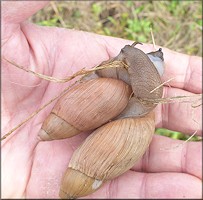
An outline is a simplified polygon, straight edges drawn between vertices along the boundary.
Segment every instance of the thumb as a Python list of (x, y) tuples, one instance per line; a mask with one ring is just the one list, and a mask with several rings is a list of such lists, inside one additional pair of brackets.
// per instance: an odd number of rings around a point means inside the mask
[(24, 21), (35, 13), (39, 10), (41, 9), (49, 3), (48, 1), (9, 1), (5, 1), (7, 2), (2, 2), (2, 19), (4, 23), (20, 23)]
[(20, 29), (20, 23), (24, 21), (38, 11), (48, 4), (50, 2), (44, 1), (19, 1), (3, 1), (2, 4), (2, 44), (3, 44), (10, 39), (9, 38), (14, 34), (15, 31)]

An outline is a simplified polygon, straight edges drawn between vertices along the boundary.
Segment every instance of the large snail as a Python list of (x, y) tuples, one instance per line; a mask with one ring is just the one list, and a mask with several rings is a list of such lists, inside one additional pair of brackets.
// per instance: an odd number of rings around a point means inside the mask
[(135, 163), (146, 151), (151, 141), (155, 128), (155, 117), (153, 111), (156, 105), (153, 101), (162, 97), (163, 90), (160, 77), (163, 73), (163, 54), (161, 49), (147, 54), (135, 47), (136, 43), (130, 45), (126, 45), (116, 57), (104, 62), (100, 65), (111, 63), (115, 61), (120, 61), (121, 67), (105, 69), (96, 71), (95, 75), (100, 77), (85, 81), (73, 88), (58, 101), (50, 114), (43, 124), (39, 135), (42, 140), (46, 140), (61, 139), (71, 137), (83, 131), (94, 130), (73, 154), (62, 181), (60, 189), (60, 197), (64, 199), (69, 198), (78, 198), (92, 193), (101, 187), (105, 182), (118, 176), (130, 169)]
[(43, 124), (39, 135), (41, 139), (46, 140), (61, 139), (71, 137), (83, 131), (92, 130), (100, 126), (116, 116), (127, 106), (131, 92), (132, 92), (131, 87), (121, 81), (114, 79), (102, 78), (98, 78), (87, 81), (74, 87), (59, 100), (48, 117)]
[[(163, 54), (161, 50), (149, 53), (148, 56), (140, 50), (134, 47), (135, 44), (131, 45), (126, 45), (117, 56), (113, 59), (106, 61), (101, 64), (111, 63), (118, 60), (122, 61), (119, 68), (109, 68), (97, 71), (96, 74), (100, 77), (107, 77), (103, 78), (93, 79), (76, 86), (70, 90), (61, 98), (57, 102), (52, 111), (43, 124), (39, 135), (42, 140), (47, 140), (62, 139), (71, 137), (83, 131), (87, 131), (92, 130), (102, 125), (115, 117), (122, 112), (127, 105), (133, 89), (135, 96), (132, 100), (143, 100), (139, 105), (137, 111), (141, 112), (135, 115), (142, 115), (151, 110), (155, 107), (155, 105), (144, 100), (148, 99), (152, 100), (157, 98), (161, 98), (162, 94), (162, 87), (159, 88), (152, 93), (149, 92), (160, 85), (161, 81), (159, 73), (163, 73)], [(128, 69), (124, 68), (128, 65)], [(132, 85), (132, 91), (130, 86), (128, 85)], [(77, 106), (78, 110), (74, 110)]]

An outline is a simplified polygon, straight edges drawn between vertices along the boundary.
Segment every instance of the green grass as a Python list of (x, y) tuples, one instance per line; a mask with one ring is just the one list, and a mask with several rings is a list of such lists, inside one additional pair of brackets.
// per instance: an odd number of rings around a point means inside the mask
[(72, 28), (80, 30), (94, 32), (100, 34), (108, 35), (132, 40), (142, 42), (152, 42), (150, 32), (150, 27), (152, 27), (156, 43), (162, 46), (167, 47), (176, 51), (188, 54), (202, 56), (202, 1), (121, 1), (74, 1), (63, 1), (61, 2), (54, 2), (33, 16), (30, 20), (40, 25), (49, 26), (55, 26), (68, 28)]
[[(188, 140), (190, 136), (191, 135), (187, 135), (180, 132), (172, 131), (167, 129), (161, 128), (157, 128), (155, 132), (155, 134), (164, 136), (169, 137), (174, 139), (183, 140)], [(201, 141), (202, 139), (202, 137), (194, 135), (191, 139), (190, 137), (190, 141)]]
[[(141, 42), (145, 42), (152, 43), (150, 32), (150, 28), (152, 27), (156, 44), (172, 49), (172, 50), (188, 54), (202, 56), (202, 1), (173, 1), (108, 1), (69, 1), (53, 2), (33, 16), (29, 20), (37, 24), (44, 26), (54, 26), (74, 29), (92, 32), (100, 34), (123, 38)], [(176, 139), (187, 140), (189, 136), (179, 132), (176, 132), (165, 129), (156, 129), (156, 134), (162, 135)], [(195, 136), (190, 140), (195, 141), (201, 140), (199, 136)]]

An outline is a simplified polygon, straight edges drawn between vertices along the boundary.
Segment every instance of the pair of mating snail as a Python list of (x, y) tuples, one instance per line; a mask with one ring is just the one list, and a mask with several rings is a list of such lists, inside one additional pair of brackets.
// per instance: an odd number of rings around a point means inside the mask
[(135, 163), (146, 151), (152, 139), (155, 128), (155, 122), (153, 110), (156, 106), (153, 101), (162, 97), (163, 90), (160, 77), (163, 73), (164, 68), (163, 63), (163, 54), (161, 48), (160, 50), (146, 54), (134, 46), (138, 43), (134, 43), (131, 45), (126, 45), (116, 57), (100, 64), (99, 66), (111, 64), (121, 61), (118, 68), (106, 68), (95, 72), (89, 76), (90, 80), (86, 80), (80, 84), (70, 89), (65, 95), (60, 98), (47, 118), (44, 122), (40, 131), (39, 136), (42, 140), (51, 140), (68, 138), (85, 131), (94, 130), (79, 147), (73, 154), (63, 178), (60, 189), (60, 197), (64, 199), (69, 198), (76, 198), (88, 195), (94, 192), (102, 186), (105, 182), (114, 178), (122, 174), (131, 168)]

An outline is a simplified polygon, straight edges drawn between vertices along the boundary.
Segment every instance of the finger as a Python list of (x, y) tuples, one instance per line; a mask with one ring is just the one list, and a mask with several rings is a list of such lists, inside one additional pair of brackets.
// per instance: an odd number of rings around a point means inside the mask
[(171, 139), (163, 136), (159, 136), (155, 135), (151, 143), (150, 144), (149, 148), (144, 155), (135, 165), (131, 170), (137, 171), (150, 172), (175, 172), (186, 173), (196, 177), (202, 179), (202, 142), (186, 142), (178, 140)]
[(193, 176), (181, 173), (143, 173), (128, 171), (128, 172), (117, 178), (113, 180), (108, 182), (96, 192), (83, 198), (96, 198), (115, 199), (120, 198), (118, 199), (139, 198), (143, 199), (158, 198), (166, 199), (173, 198), (202, 198), (202, 184), (201, 180)]
[[(202, 80), (202, 59), (199, 57), (195, 56), (191, 56), (176, 52), (163, 47), (162, 48), (164, 54), (165, 70), (165, 72), (163, 78), (163, 82), (169, 80), (170, 78), (174, 78), (170, 83), (171, 86), (183, 89), (195, 93), (201, 93), (202, 91), (202, 84), (201, 86)], [(134, 41), (120, 40), (118, 38), (114, 38), (103, 36), (104, 43), (106, 47), (106, 51), (108, 52), (109, 56), (109, 57), (113, 57), (117, 55), (120, 50), (124, 45), (129, 44), (131, 45)], [(136, 47), (142, 50), (146, 53), (150, 52), (155, 50), (152, 44), (146, 44), (142, 45), (137, 45)], [(157, 49), (161, 47), (157, 46)]]
[[(175, 99), (174, 103), (161, 103), (157, 106), (156, 113), (156, 121), (157, 127), (159, 127), (166, 128), (171, 130), (178, 131), (192, 135), (195, 131), (197, 131), (197, 135), (201, 135), (202, 133), (202, 106), (192, 107), (195, 105), (201, 104), (201, 97), (197, 96), (198, 97), (189, 98), (185, 98), (185, 101), (181, 101), (184, 99), (177, 103), (178, 99)], [(194, 94), (177, 88), (164, 87), (164, 97), (186, 96), (194, 96)]]
[(166, 69), (163, 77), (163, 81), (167, 81), (171, 78), (175, 78), (169, 84), (174, 87), (180, 88), (193, 93), (202, 93), (202, 69), (201, 64), (202, 66), (202, 60), (200, 57), (194, 56), (190, 56), (177, 53), (170, 51), (169, 50), (170, 53), (167, 52), (165, 57)]
[(162, 48), (164, 54), (165, 70), (164, 74), (162, 78), (163, 82), (173, 78), (169, 83), (170, 86), (186, 90), (187, 91), (195, 93), (202, 93), (202, 64), (202, 59), (199, 57), (195, 56), (191, 56), (183, 54), (170, 50), (166, 48)]

